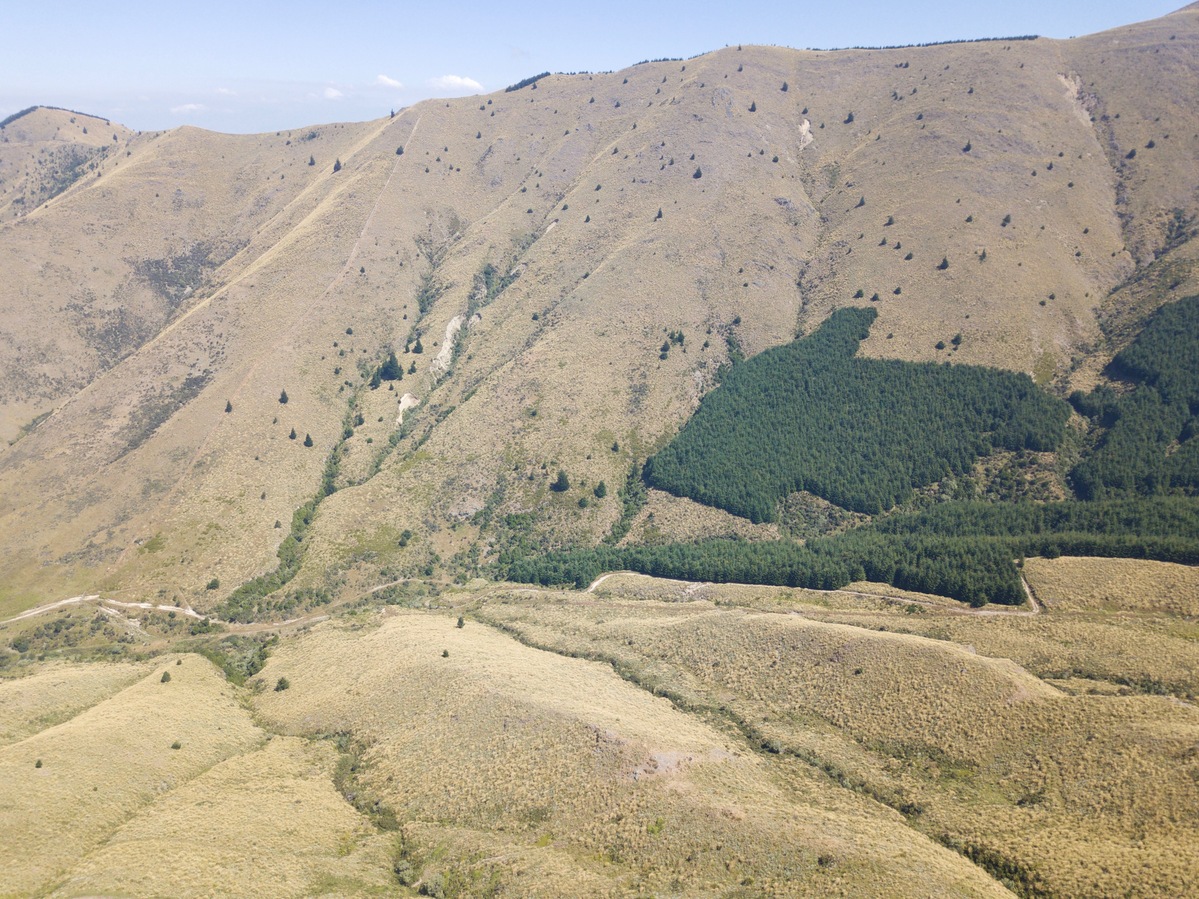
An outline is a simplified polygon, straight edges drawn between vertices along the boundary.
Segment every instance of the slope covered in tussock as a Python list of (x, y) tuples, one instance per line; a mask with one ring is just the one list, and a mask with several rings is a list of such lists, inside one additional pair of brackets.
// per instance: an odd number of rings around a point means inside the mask
[(906, 829), (887, 808), (841, 792), (808, 771), (778, 772), (732, 737), (620, 678), (608, 666), (540, 651), (475, 622), (458, 629), (448, 617), (407, 612), (368, 623), (368, 630), (325, 625), (279, 651), (262, 674), (267, 681), (287, 677), (288, 691), (264, 693), (256, 705), (270, 726), (294, 733), (352, 733), (363, 747), (355, 800), (386, 805), (404, 822), (403, 876), (413, 884), (455, 883), (496, 890), (553, 895), (670, 892), (687, 895), (716, 895), (754, 883), (781, 895), (814, 896), (836, 891), (908, 895), (1002, 895), (996, 884), (936, 843)]
[[(681, 428), (726, 361), (786, 343), (844, 305), (871, 306), (879, 316), (861, 350), (865, 356), (976, 363), (1030, 373), (1039, 384), (1065, 390), (1076, 367), (1083, 384), (1135, 329), (1143, 314), (1189, 284), (1195, 199), (1193, 111), (1183, 100), (1195, 78), (1196, 12), (1190, 11), (1076, 41), (996, 41), (877, 51), (822, 52), (732, 47), (686, 61), (647, 63), (613, 74), (548, 76), (518, 91), (419, 104), (380, 121), (232, 137), (191, 129), (130, 137), (79, 184), (0, 230), (0, 429), (13, 443), (0, 452), (1, 601), (15, 609), (63, 592), (111, 586), (213, 607), (235, 586), (273, 569), (294, 512), (331, 484), (307, 535), (303, 565), (280, 609), (392, 574), (469, 573), (507, 546), (549, 547), (646, 529), (646, 517), (627, 521), (615, 486)], [(393, 350), (404, 378), (371, 391), (370, 377)], [(1138, 298), (1109, 315), (1104, 296), (1125, 282)], [(5, 128), (66, 114), (39, 110)], [(420, 401), (396, 425), (402, 395)], [(572, 489), (548, 490), (561, 468)]]
[[(1163, 18), (1069, 41), (1002, 40), (880, 50), (810, 51), (744, 46), (602, 74), (545, 75), (504, 93), (421, 103), (382, 119), (232, 137), (189, 128), (145, 135), (69, 110), (34, 108), (0, 125), (0, 889), (16, 895), (143, 895), (1182, 896), (1199, 891), (1195, 580), (1196, 513), (1184, 475), (1196, 451), (1188, 315), (1199, 292), (1199, 4)], [(674, 475), (711, 486), (737, 468), (779, 476), (747, 504), (713, 508), (648, 486), (720, 403), (721, 459), (700, 439), (674, 459)], [(805, 349), (847, 321), (849, 340), (821, 379)], [(771, 390), (807, 377), (808, 421)], [(578, 584), (577, 593), (495, 582), (504, 575)], [(827, 480), (798, 480), (787, 464), (808, 454)], [(1087, 464), (1111, 498), (1080, 501)], [(1175, 416), (1138, 415), (1152, 386)], [(609, 570), (629, 567), (706, 582), (668, 581)]]

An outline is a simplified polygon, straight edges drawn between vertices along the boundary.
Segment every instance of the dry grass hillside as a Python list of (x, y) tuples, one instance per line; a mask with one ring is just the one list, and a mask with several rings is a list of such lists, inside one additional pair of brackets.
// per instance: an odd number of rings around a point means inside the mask
[[(1020, 606), (981, 606), (865, 582), (827, 591), (673, 581), (609, 572), (584, 591), (539, 589), (495, 581), (504, 561), (566, 546), (661, 544), (707, 536), (797, 540), (859, 526), (868, 518), (802, 492), (781, 500), (779, 520), (761, 524), (643, 486), (637, 468), (678, 433), (728, 364), (811, 333), (840, 306), (878, 310), (861, 352), (874, 357), (983, 364), (1026, 373), (1057, 395), (1117, 383), (1104, 368), (1164, 302), (1199, 292), (1199, 4), (1161, 19), (1073, 40), (1004, 40), (882, 50), (807, 51), (744, 46), (602, 74), (548, 75), (513, 91), (419, 104), (381, 120), (231, 137), (190, 128), (145, 135), (75, 112), (36, 107), (0, 129), (0, 896), (863, 896), (1174, 897), (1199, 893), (1199, 586), (1194, 567), (1141, 559), (1025, 558), (1010, 573)], [(992, 499), (1014, 471), (1031, 499), (1068, 497), (1066, 473), (1096, 434), (1075, 414), (1057, 452), (996, 451), (959, 474)], [(977, 538), (1004, 565), (1030, 552)], [(934, 483), (911, 506), (950, 494)], [(1162, 452), (1193, 451), (1186, 435)]]
[(93, 176), (107, 158), (128, 150), (135, 134), (119, 124), (84, 113), (54, 108), (36, 107), (8, 117), (0, 127), (0, 218), (13, 219), (26, 215), (67, 190), (86, 176)]
[[(646, 63), (613, 74), (548, 76), (518, 91), (417, 105), (380, 121), (233, 138), (190, 129), (121, 138), (86, 177), (48, 203), (0, 226), (0, 435), (13, 442), (0, 452), (1, 602), (13, 610), (56, 595), (99, 589), (210, 605), (247, 578), (271, 569), (295, 509), (312, 497), (336, 446), (339, 492), (321, 504), (298, 585), (314, 591), (434, 566), (464, 571), (512, 538), (511, 516), (534, 512), (523, 538), (544, 546), (598, 539), (620, 516), (616, 493), (579, 509), (596, 484), (621, 485), (630, 467), (672, 436), (710, 387), (731, 343), (750, 355), (812, 329), (836, 306), (870, 304), (880, 312), (863, 352), (914, 360), (951, 359), (1027, 371), (1048, 386), (1083, 385), (1121, 337), (1103, 318), (1132, 323), (1194, 280), (1195, 94), (1199, 12), (1192, 8), (1155, 21), (1077, 40), (998, 41), (879, 51), (818, 52), (759, 47), (730, 48), (685, 61)], [(40, 109), (6, 126), (4, 152), (17, 159), (65, 132), (72, 114)], [(661, 507), (678, 532), (722, 533), (739, 528), (681, 503)], [(364, 382), (392, 348), (407, 373), (374, 392)], [(1128, 284), (1137, 302), (1104, 306), (1111, 291)], [(559, 467), (575, 486), (561, 495), (546, 490)], [(659, 348), (670, 331), (685, 339), (667, 354)]]
[[(1196, 747), (1199, 743), (1194, 610), (1167, 601), (1186, 584), (1176, 566), (1140, 562), (1139, 590), (1071, 603), (1061, 594), (1078, 561), (1041, 561), (1028, 573), (1045, 610), (974, 610), (922, 595), (707, 585), (614, 574), (590, 592), (569, 593), (481, 584), (438, 594), (404, 591), (324, 621), (295, 624), (272, 637), (246, 629), (197, 637), (171, 629), (166, 616), (106, 607), (120, 639), (76, 640), (68, 624), (78, 607), (0, 625), (0, 640), (35, 648), (4, 663), (0, 692), (1, 860), (5, 895), (102, 895), (765, 896), (1182, 896), (1197, 889)], [(247, 645), (260, 661), (247, 669)]]
[[(2, 378), (5, 408), (0, 424), (5, 440), (12, 440), (19, 427), (73, 396), (202, 302), (264, 249), (252, 241), (284, 210), (301, 203), (318, 170), (306, 162), (318, 152), (327, 166), (352, 138), (349, 129), (329, 126), (266, 139), (212, 134), (189, 128), (162, 134), (130, 135), (91, 161), (95, 171), (55, 200), (8, 224), (0, 248), (7, 280), (4, 295)], [(39, 148), (29, 130), (75, 119), (69, 112), (39, 109), (6, 126), (3, 133), (12, 142), (0, 146)], [(178, 401), (196, 396), (211, 373), (212, 360), (197, 346), (197, 366), (183, 373), (190, 381)], [(127, 398), (133, 405), (144, 399), (135, 395)]]
[(242, 699), (214, 666), (198, 656), (161, 656), (151, 664), (97, 663), (76, 667), (49, 666), (30, 676), (2, 683), (4, 713), (39, 714), (35, 731), (0, 749), (0, 774), (6, 799), (0, 811), (0, 836), (5, 874), (1, 895), (212, 895), (214, 890), (229, 895), (355, 895), (388, 890), (391, 841), (381, 835), (337, 793), (331, 778), (338, 754), (330, 745), (274, 737), (256, 726)]
[[(844, 783), (902, 812), (914, 828), (965, 852), (984, 866), (1004, 860), (1027, 895), (1119, 895), (1131, 888), (1143, 895), (1182, 895), (1195, 888), (1193, 748), (1199, 725), (1192, 707), (1151, 695), (1112, 697), (1064, 689), (1051, 679), (1019, 617), (997, 620), (902, 606), (878, 611), (813, 608), (810, 595), (757, 591), (764, 611), (748, 612), (716, 587), (675, 598), (670, 590), (645, 591), (640, 577), (631, 596), (619, 580), (607, 582), (595, 594), (531, 608), (518, 596), (486, 606), (481, 614), (532, 645), (608, 660), (633, 680), (693, 711), (719, 711), (772, 754), (804, 759)], [(1037, 622), (1042, 650), (1103, 629), (1103, 624), (1067, 617)], [(1136, 653), (1141, 673), (1168, 668), (1169, 649), (1153, 660), (1154, 635), (1122, 627), (1125, 656)], [(1095, 640), (1087, 662), (1100, 666), (1108, 642)], [(1194, 684), (1194, 652), (1184, 643), (1177, 648), (1190, 660), (1189, 684)]]

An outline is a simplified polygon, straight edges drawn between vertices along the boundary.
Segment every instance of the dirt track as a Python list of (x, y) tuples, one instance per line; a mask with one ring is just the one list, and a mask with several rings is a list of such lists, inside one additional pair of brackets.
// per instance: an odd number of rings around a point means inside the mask
[[(1031, 616), (1040, 614), (1042, 609), (1036, 600), (1026, 580), (1021, 574), (1020, 580), (1030, 608), (1026, 609), (1016, 608), (974, 608), (966, 606), (959, 608), (948, 608), (929, 602), (907, 597), (862, 592), (843, 589), (829, 590), (811, 590), (810, 592), (838, 595), (844, 595), (877, 600), (887, 600), (893, 602), (911, 603), (941, 610), (954, 614), (966, 614), (984, 616)], [(639, 573), (631, 571), (616, 571), (603, 574), (590, 584), (585, 592), (593, 593), (599, 585), (609, 578), (620, 574), (635, 575)], [(710, 582), (693, 582), (698, 586), (719, 586)], [(755, 586), (753, 585), (736, 585), (740, 586)]]
[[(277, 622), (236, 623), (223, 621), (212, 616), (205, 616), (188, 607), (140, 602), (123, 602), (118, 600), (102, 598), (97, 594), (85, 594), (41, 605), (4, 620), (0, 624), (16, 622), (72, 605), (95, 603), (102, 611), (119, 613), (137, 609), (176, 613), (197, 620), (205, 620), (222, 626), (234, 633), (252, 633), (276, 628), (315, 623), (327, 619), (329, 614), (302, 616)], [(954, 614), (985, 616), (1033, 616), (1041, 614), (1042, 610), (1026, 580), (1021, 575), (1021, 582), (1030, 608), (996, 608), (980, 609), (963, 606), (959, 608), (946, 607), (913, 598), (840, 589), (836, 590), (814, 590), (810, 592), (851, 596), (864, 599), (883, 600), (898, 603), (912, 603)], [(617, 575), (638, 575), (631, 571), (616, 571), (603, 574), (594, 580), (584, 592), (593, 593), (606, 580)], [(370, 595), (402, 582), (397, 581), (376, 586), (365, 594)], [(720, 586), (710, 582), (693, 582), (693, 587)]]

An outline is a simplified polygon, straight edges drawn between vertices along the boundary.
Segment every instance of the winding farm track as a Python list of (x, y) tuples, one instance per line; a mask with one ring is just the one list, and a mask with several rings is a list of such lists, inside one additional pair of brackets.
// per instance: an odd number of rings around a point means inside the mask
[[(323, 621), (331, 616), (324, 614), (299, 617), (276, 622), (234, 623), (203, 615), (188, 607), (142, 602), (125, 602), (109, 598), (103, 598), (98, 594), (84, 594), (40, 605), (3, 620), (0, 624), (10, 624), (69, 606), (94, 602), (101, 611), (122, 612), (128, 610), (146, 610), (176, 613), (197, 620), (204, 620), (221, 625), (236, 633), (249, 633), (272, 628)], [(811, 590), (810, 592), (920, 605), (949, 613), (982, 616), (1033, 616), (1041, 614), (1043, 610), (1026, 580), (1021, 574), (1021, 584), (1030, 608), (986, 609), (946, 607), (932, 602), (906, 597), (841, 589), (835, 590)], [(584, 592), (593, 594), (603, 582), (614, 576), (623, 575), (642, 576), (632, 571), (615, 571), (603, 574), (594, 580)], [(365, 595), (371, 595), (404, 582), (394, 581), (371, 588)], [(691, 589), (721, 586), (711, 582), (689, 582)], [(735, 584), (731, 586), (761, 586)]]
[[(189, 607), (141, 602), (125, 602), (109, 598), (103, 598), (97, 594), (85, 594), (41, 605), (3, 620), (0, 624), (9, 624), (54, 611), (68, 606), (92, 603), (102, 612), (119, 614), (128, 610), (143, 610), (171, 612), (197, 620), (206, 620), (213, 624), (221, 625), (236, 633), (246, 633), (303, 623), (313, 623), (329, 618), (327, 614), (300, 617), (277, 622), (258, 622), (246, 624), (225, 621), (199, 613)], [(376, 592), (380, 587), (370, 592)]]
[(38, 606), (7, 619), (0, 623), (11, 623), (56, 610), (67, 606), (93, 602), (101, 609), (107, 611), (116, 611), (132, 609), (152, 610), (177, 613), (200, 621), (206, 617), (188, 607), (169, 605), (157, 605), (146, 602), (124, 602), (113, 599), (105, 599), (96, 594), (85, 594)]
[[(811, 592), (832, 595), (839, 595), (876, 600), (885, 600), (898, 603), (912, 603), (944, 611), (953, 614), (963, 614), (983, 616), (1034, 616), (1040, 614), (1042, 610), (1025, 578), (1021, 574), (1020, 581), (1029, 605), (1028, 609), (1017, 608), (1003, 609), (994, 608), (988, 609), (965, 607), (957, 608), (944, 606), (923, 600), (879, 593), (869, 593), (844, 589), (826, 590), (807, 589)], [(624, 570), (605, 573), (594, 580), (584, 592), (593, 593), (605, 580), (618, 575), (629, 575), (640, 576), (638, 572)], [(689, 582), (695, 587), (716, 587), (721, 585), (710, 582)], [(762, 586), (756, 585), (731, 584), (731, 586)]]
[[(327, 619), (331, 616), (326, 613), (299, 617), (275, 622), (238, 623), (225, 621), (210, 615), (204, 615), (189, 607), (141, 602), (125, 602), (109, 598), (103, 598), (98, 594), (84, 594), (37, 606), (9, 618), (2, 620), (0, 624), (9, 624), (54, 611), (68, 606), (94, 603), (100, 611), (111, 613), (137, 609), (176, 613), (197, 620), (204, 620), (223, 626), (236, 633), (251, 633), (278, 627), (316, 623)], [(364, 595), (373, 595), (385, 589), (402, 584), (405, 580), (397, 580), (376, 586), (368, 590)]]
[(59, 608), (80, 603), (99, 600), (99, 595), (81, 595), (38, 606), (16, 615), (0, 623), (10, 623), (15, 622), (49, 612)]

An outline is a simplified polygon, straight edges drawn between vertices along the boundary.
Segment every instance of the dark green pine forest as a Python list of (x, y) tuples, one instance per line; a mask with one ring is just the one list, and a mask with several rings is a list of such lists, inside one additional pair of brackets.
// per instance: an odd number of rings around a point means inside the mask
[(970, 471), (976, 460), (998, 449), (1052, 451), (1062, 443), (1070, 408), (1020, 375), (979, 367), (859, 359), (855, 355), (876, 314), (871, 309), (839, 309), (815, 333), (735, 365), (673, 441), (644, 465), (645, 483), (759, 521), (775, 520), (781, 499), (803, 489), (840, 506), (874, 516), (870, 522), (839, 534), (799, 542), (715, 539), (686, 544), (584, 548), (506, 560), (506, 576), (517, 581), (584, 586), (605, 571), (625, 569), (681, 579), (835, 589), (863, 579), (955, 598), (972, 604), (1024, 602), (1018, 564), (1023, 557), (1069, 555), (1143, 558), (1199, 565), (1199, 296), (1159, 308), (1135, 340), (1116, 356), (1106, 372), (1109, 383), (1069, 401), (1090, 422), (1080, 457), (1067, 479), (1078, 499), (1050, 503), (965, 501), (942, 502), (921, 511), (885, 513), (909, 498), (913, 490)]
[(1134, 342), (1115, 357), (1107, 372), (1115, 387), (1105, 385), (1088, 394), (1075, 393), (1070, 400), (1077, 410), (1090, 419), (1101, 435), (1094, 449), (1071, 471), (1072, 486), (1082, 500), (1130, 494), (1151, 495), (1180, 492), (1193, 496), (1199, 489), (1199, 385), (1199, 297), (1192, 297), (1161, 307)]
[(1067, 404), (1038, 389), (1028, 376), (984, 367), (859, 358), (855, 355), (877, 314), (873, 309), (847, 308), (836, 311), (814, 334), (764, 352), (730, 370), (719, 388), (709, 394), (676, 438), (644, 466), (648, 485), (726, 510), (756, 522), (775, 520), (779, 501), (794, 491), (805, 490), (844, 508), (874, 515), (905, 501), (915, 489), (970, 470), (977, 459), (998, 449), (1051, 451), (1059, 445), (1070, 410)]
[(834, 590), (856, 581), (868, 580), (910, 590), (951, 597), (977, 606), (988, 603), (1019, 604), (1025, 599), (1017, 565), (1021, 557), (1070, 555), (1151, 559), (1199, 565), (1199, 501), (1185, 496), (1081, 502), (991, 504), (979, 502), (949, 502), (922, 513), (896, 515), (846, 532), (805, 542), (716, 539), (687, 544), (584, 548), (515, 560), (506, 573), (511, 580), (549, 585), (570, 584), (582, 588), (606, 571), (631, 570), (655, 576), (704, 581), (766, 584)]

